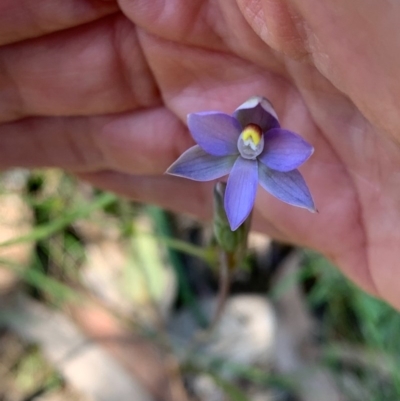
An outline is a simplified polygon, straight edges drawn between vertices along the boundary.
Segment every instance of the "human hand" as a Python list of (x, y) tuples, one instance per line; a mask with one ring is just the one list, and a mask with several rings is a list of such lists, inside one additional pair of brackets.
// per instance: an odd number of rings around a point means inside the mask
[(119, 4), (104, 0), (71, 0), (57, 4), (52, 0), (39, 2), (8, 0), (3, 2), (0, 17), (0, 123), (1, 166), (56, 166), (72, 171), (98, 186), (144, 201), (207, 218), (211, 215), (212, 186), (163, 175), (166, 168), (193, 143), (185, 127), (186, 113), (207, 110), (232, 111), (247, 98), (257, 94), (268, 97), (274, 105), (283, 127), (299, 133), (315, 147), (314, 156), (301, 168), (320, 213), (315, 215), (279, 202), (264, 191), (259, 190), (254, 220), (256, 227), (280, 239), (311, 247), (322, 252), (363, 288), (400, 308), (399, 234), (396, 229), (400, 222), (399, 162), (400, 118), (396, 109), (400, 96), (400, 39), (396, 35), (400, 6), (389, 2), (294, 0), (222, 0), (218, 2), (170, 0), (120, 0)]

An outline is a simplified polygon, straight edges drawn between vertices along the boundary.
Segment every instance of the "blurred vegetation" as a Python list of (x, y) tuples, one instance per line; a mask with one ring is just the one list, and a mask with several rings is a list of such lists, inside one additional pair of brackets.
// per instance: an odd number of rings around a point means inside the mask
[[(12, 271), (24, 283), (23, 292), (53, 307), (62, 308), (65, 303), (80, 302), (85, 296), (94, 295), (81, 276), (87, 257), (88, 243), (102, 235), (124, 245), (127, 257), (121, 281), (121, 290), (131, 302), (163, 304), (169, 303), (173, 310), (189, 308), (202, 328), (208, 324), (198, 304), (202, 294), (201, 282), (207, 283), (206, 291), (215, 291), (217, 280), (215, 250), (204, 242), (203, 228), (192, 222), (187, 227), (178, 224), (174, 216), (154, 206), (142, 205), (119, 198), (115, 195), (95, 190), (58, 171), (33, 171), (15, 179), (7, 175), (3, 176), (0, 198), (16, 192), (28, 207), (32, 217), (30, 232), (1, 242), (0, 251), (17, 244), (29, 243), (32, 247), (29, 254), (29, 263), (22, 265), (0, 254), (0, 268)], [(299, 285), (303, 292), (308, 310), (317, 324), (314, 341), (317, 349), (320, 366), (329, 370), (348, 400), (400, 400), (400, 315), (388, 305), (364, 293), (347, 280), (341, 273), (321, 256), (306, 250), (302, 252), (302, 268), (276, 287), (260, 289), (259, 281), (253, 285), (257, 291), (275, 301), (294, 285)], [(246, 393), (247, 382), (266, 388), (273, 388), (290, 395), (297, 393), (293, 378), (255, 367), (242, 366), (219, 360), (206, 360), (195, 354), (182, 362), (182, 373), (187, 376), (206, 372), (227, 395), (229, 400), (248, 400)], [(43, 362), (36, 349), (27, 350), (15, 370), (15, 383), (22, 388), (32, 388), (34, 373)], [(58, 376), (52, 371), (47, 387), (59, 382)], [(254, 269), (255, 260), (253, 256), (247, 261), (248, 269)], [(164, 300), (168, 287), (171, 294), (171, 301)], [(195, 277), (190, 267), (196, 265), (198, 273)], [(0, 399), (7, 399), (1, 390)], [(253, 275), (245, 273), (249, 281)]]

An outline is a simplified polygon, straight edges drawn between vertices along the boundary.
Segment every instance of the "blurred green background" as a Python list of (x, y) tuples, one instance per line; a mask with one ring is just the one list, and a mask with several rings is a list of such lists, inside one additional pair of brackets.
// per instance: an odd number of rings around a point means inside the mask
[[(68, 370), (51, 349), (52, 328), (36, 322), (36, 310), (65, 319), (89, 341), (94, 342), (127, 373), (127, 380), (136, 383), (151, 400), (312, 400), (400, 400), (400, 318), (397, 311), (360, 291), (321, 256), (309, 251), (275, 243), (264, 236), (253, 234), (250, 239), (249, 254), (241, 268), (234, 275), (225, 315), (211, 334), (206, 331), (218, 291), (218, 262), (209, 227), (185, 216), (177, 216), (150, 205), (138, 204), (95, 189), (57, 170), (41, 171), (15, 170), (2, 175), (0, 182), (0, 400), (87, 400), (85, 376), (73, 369)], [(140, 401), (146, 397), (136, 393), (129, 398)], [(114, 399), (112, 394), (97, 399)], [(33, 327), (45, 327), (44, 334)]]

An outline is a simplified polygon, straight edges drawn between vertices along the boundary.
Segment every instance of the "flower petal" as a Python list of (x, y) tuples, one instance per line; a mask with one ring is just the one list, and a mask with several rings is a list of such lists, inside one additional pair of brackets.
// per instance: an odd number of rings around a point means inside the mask
[(282, 201), (289, 204), (307, 209), (312, 212), (316, 211), (312, 197), (303, 177), (298, 170), (294, 170), (287, 172), (283, 172), (272, 170), (267, 167), (260, 162), (258, 172), (260, 185), (268, 192)]
[(280, 127), (277, 115), (271, 103), (266, 98), (258, 96), (254, 96), (237, 108), (233, 115), (240, 123), (243, 129), (247, 125), (251, 123), (260, 126), (263, 132), (273, 128), (278, 128)]
[(277, 128), (270, 130), (264, 135), (264, 149), (258, 158), (263, 163), (268, 167), (272, 169), (284, 172), (292, 170), (298, 167), (308, 159), (312, 154), (314, 150), (311, 145), (298, 135), (290, 131)]
[(170, 166), (166, 172), (168, 174), (174, 175), (198, 181), (209, 181), (223, 176), (229, 173), (237, 158), (237, 155), (220, 157), (214, 156), (207, 153), (197, 145), (192, 147), (185, 152)]
[(195, 141), (208, 153), (215, 156), (223, 156), (235, 154), (238, 154), (237, 145), (237, 141), (241, 131), (241, 127), (237, 120), (231, 116), (223, 112), (209, 112), (193, 113), (188, 115), (188, 127)]
[(228, 220), (233, 231), (237, 229), (245, 220), (249, 215), (254, 205), (258, 182), (258, 162), (255, 160), (250, 160), (238, 157), (230, 173), (225, 194), (224, 205)]

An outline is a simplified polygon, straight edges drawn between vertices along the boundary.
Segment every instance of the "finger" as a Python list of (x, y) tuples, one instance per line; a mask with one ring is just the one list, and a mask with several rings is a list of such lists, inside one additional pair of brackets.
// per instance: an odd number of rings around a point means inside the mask
[(171, 112), (164, 108), (155, 108), (136, 112), (110, 116), (57, 118), (28, 118), (16, 122), (0, 125), (0, 168), (6, 168), (15, 166), (28, 167), (42, 167), (47, 166), (58, 167), (74, 171), (91, 171), (108, 168), (135, 174), (162, 174), (173, 161), (185, 150), (194, 143), (185, 127)]
[(243, 13), (256, 33), (270, 46), (274, 49), (296, 59), (304, 59), (308, 54), (307, 48), (304, 37), (305, 33), (296, 11), (288, 1), (261, 0), (250, 2), (246, 0), (239, 0), (238, 3)]
[(131, 199), (150, 204), (156, 204), (166, 209), (189, 214), (201, 219), (209, 220), (212, 215), (212, 193), (213, 183), (201, 183), (182, 179), (177, 177), (169, 176), (138, 176), (126, 174), (122, 174), (114, 171), (100, 171), (102, 172), (77, 174), (79, 177), (89, 182), (99, 188), (105, 189), (114, 192)]
[(202, 0), (193, 0), (185, 3), (185, 7), (181, 7), (181, 0), (171, 0), (167, 2), (160, 0), (147, 1), (135, 0), (118, 0), (122, 11), (142, 30), (155, 36), (169, 41), (215, 51), (234, 54), (265, 68), (271, 68), (283, 75), (285, 69), (284, 65), (276, 62), (276, 58), (269, 47), (256, 35), (243, 16), (236, 2), (232, 1), (206, 2)]
[(202, 45), (206, 44), (206, 48), (220, 49), (223, 45), (222, 37), (213, 29), (222, 16), (219, 8), (209, 3), (202, 0), (191, 0), (182, 7), (182, 0), (169, 0), (168, 3), (162, 0), (145, 1), (137, 0), (119, 0), (119, 4), (124, 13), (136, 24), (146, 31), (169, 40), (195, 45)]
[[(331, 260), (342, 268), (345, 274), (365, 290), (374, 295), (379, 295), (371, 278), (362, 248), (364, 243), (362, 231), (359, 226), (359, 217), (357, 213), (357, 206), (352, 200), (354, 194), (351, 190), (343, 191), (341, 199), (333, 202), (331, 196), (324, 195), (322, 188), (326, 177), (317, 170), (313, 169), (312, 178), (316, 179), (315, 186), (318, 191), (313, 191), (323, 212), (319, 214), (311, 214), (304, 210), (286, 205), (264, 191), (258, 191), (257, 199), (253, 221), (253, 228), (265, 232), (279, 240), (313, 248), (324, 254)], [(210, 220), (212, 215), (212, 192), (213, 182), (201, 183), (170, 176), (138, 176), (110, 171), (93, 172), (77, 175), (97, 187), (115, 192), (128, 198), (147, 203), (156, 204), (175, 212), (191, 214), (203, 220)], [(338, 183), (343, 183), (341, 168), (329, 167), (336, 172)], [(345, 235), (349, 232), (350, 228), (354, 229), (351, 238)], [(339, 225), (335, 224), (340, 219), (347, 224)], [(327, 226), (332, 228), (329, 232), (325, 232)], [(347, 241), (342, 241), (345, 236)]]
[(400, 54), (397, 50), (400, 46), (400, 36), (392, 33), (397, 32), (400, 15), (400, 2), (350, 1), (345, 0), (320, 2), (315, 0), (261, 0), (255, 1), (239, 0), (241, 8), (250, 23), (266, 42), (280, 51), (288, 53), (292, 50), (292, 55), (307, 53), (319, 71), (350, 98), (371, 122), (400, 141), (400, 118), (397, 105), (400, 101)]
[[(170, 176), (135, 176), (112, 171), (103, 171), (101, 172), (78, 174), (80, 178), (99, 188), (117, 193), (130, 199), (145, 203), (155, 204), (165, 209), (179, 213), (188, 214), (207, 223), (211, 223), (213, 208), (213, 187), (215, 182), (204, 183), (189, 181), (181, 178)], [(261, 218), (257, 210), (253, 219), (254, 224), (253, 228), (266, 233), (278, 240), (285, 242), (291, 241), (287, 236), (277, 229), (272, 222)]]
[(40, 36), (53, 32), (65, 29), (92, 21), (106, 15), (117, 11), (118, 7), (115, 1), (111, 0), (47, 0), (36, 1), (34, 0), (23, 1), (19, 0), (3, 0), (0, 5), (0, 45)]
[[(215, 182), (200, 183), (176, 177), (166, 175), (162, 176), (139, 176), (124, 174), (114, 171), (102, 171), (91, 173), (79, 173), (78, 176), (98, 188), (113, 192), (133, 200), (148, 204), (155, 204), (167, 210), (173, 211), (177, 213), (190, 215), (198, 219), (203, 222), (211, 223), (213, 211), (213, 189)], [(256, 209), (253, 219), (254, 223), (252, 227), (266, 233), (276, 239), (285, 242), (290, 242), (290, 238), (276, 228), (272, 222), (261, 218)]]
[(0, 121), (8, 121), (31, 115), (82, 115), (118, 112), (155, 104), (159, 101), (157, 89), (138, 42), (134, 25), (122, 15), (118, 14), (86, 25), (17, 44), (0, 48)]
[(292, 86), (273, 71), (263, 69), (243, 59), (229, 53), (218, 52), (179, 44), (139, 31), (140, 43), (143, 45), (147, 61), (163, 95), (163, 100), (169, 108), (182, 117), (191, 112), (209, 110), (218, 110), (230, 113), (245, 99), (258, 94), (267, 94), (277, 111), (283, 111), (287, 106), (289, 97), (291, 102), (300, 100)]

